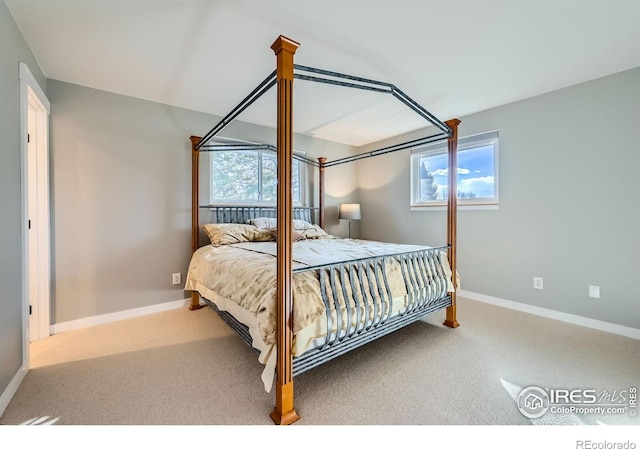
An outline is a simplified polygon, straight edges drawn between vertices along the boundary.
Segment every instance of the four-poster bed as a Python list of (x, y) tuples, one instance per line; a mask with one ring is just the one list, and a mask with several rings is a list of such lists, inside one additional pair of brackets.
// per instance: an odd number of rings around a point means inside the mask
[[(276, 424), (289, 424), (299, 419), (294, 406), (293, 376), (307, 370), (413, 322), (436, 310), (446, 308), (445, 326), (456, 328), (456, 256), (456, 194), (448, 194), (447, 245), (439, 248), (334, 238), (322, 231), (325, 226), (325, 170), (330, 167), (447, 139), (450, 167), (456, 167), (458, 119), (442, 122), (392, 84), (352, 76), (294, 64), (293, 57), (299, 44), (281, 35), (271, 47), (276, 54), (277, 68), (237, 106), (203, 137), (192, 136), (192, 259), (185, 288), (192, 291), (191, 310), (199, 309), (201, 298), (223, 318), (242, 338), (260, 353), (259, 360), (266, 365), (263, 380), (268, 390), (275, 371), (276, 405), (270, 416)], [(293, 153), (292, 103), (294, 79), (298, 79), (391, 94), (438, 129), (438, 134), (331, 161), (324, 157), (313, 160)], [(200, 151), (269, 150), (277, 153), (277, 207), (200, 206), (199, 175)], [(253, 143), (221, 143), (214, 140), (217, 134), (266, 91), (277, 83), (277, 146)], [(292, 207), (292, 158), (319, 168), (319, 208)], [(211, 232), (228, 239), (218, 245), (210, 233), (212, 245), (200, 248), (200, 208), (215, 212), (215, 222), (225, 225), (209, 225)], [(262, 217), (273, 217), (275, 226), (271, 239), (264, 232), (268, 230), (252, 224)], [(448, 192), (457, 192), (455, 170), (449, 170)], [(298, 241), (306, 232), (313, 236)], [(232, 273), (225, 280), (221, 281), (223, 273)], [(318, 220), (311, 218), (316, 211)]]

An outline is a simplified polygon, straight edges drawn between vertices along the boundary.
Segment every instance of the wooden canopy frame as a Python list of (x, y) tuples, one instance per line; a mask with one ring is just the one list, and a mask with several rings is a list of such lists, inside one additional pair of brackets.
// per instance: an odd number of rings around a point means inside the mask
[[(320, 157), (317, 162), (306, 160), (319, 168), (319, 226), (325, 228), (325, 169), (331, 166), (414, 147), (447, 138), (448, 159), (447, 243), (447, 253), (452, 275), (451, 305), (446, 308), (445, 326), (455, 328), (459, 326), (456, 315), (457, 265), (456, 255), (457, 251), (457, 170), (450, 168), (457, 167), (458, 118), (441, 122), (396, 87), (390, 84), (294, 65), (294, 56), (300, 44), (284, 36), (279, 36), (271, 46), (276, 56), (276, 70), (238, 106), (213, 129), (203, 137), (191, 136), (192, 152), (192, 253), (199, 249), (199, 187), (200, 151), (205, 149), (209, 140), (269, 88), (277, 84), (277, 193), (276, 215), (277, 219), (277, 287), (277, 350), (275, 407), (270, 415), (275, 424), (290, 424), (300, 419), (294, 406), (293, 358), (292, 351), (293, 330), (292, 315), (292, 287), (293, 263), (292, 256), (293, 234), (292, 190), (293, 128), (293, 79), (297, 78), (390, 93), (413, 109), (441, 130), (440, 134), (410, 141), (373, 151), (328, 162), (326, 157)], [(295, 67), (310, 72), (344, 77), (351, 81), (322, 80), (313, 76), (294, 74)], [(194, 291), (192, 295), (190, 310), (201, 309), (199, 293)], [(366, 82), (373, 83), (375, 87), (366, 87)]]

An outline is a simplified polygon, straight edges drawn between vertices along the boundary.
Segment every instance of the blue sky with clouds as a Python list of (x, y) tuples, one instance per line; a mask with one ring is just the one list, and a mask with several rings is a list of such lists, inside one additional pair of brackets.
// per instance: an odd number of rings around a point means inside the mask
[[(458, 152), (458, 191), (468, 193), (473, 192), (477, 198), (485, 198), (494, 196), (494, 159), (493, 144), (484, 146)], [(447, 154), (441, 154), (433, 156), (421, 156), (420, 161), (433, 176), (441, 196), (443, 198), (446, 191), (447, 177)]]

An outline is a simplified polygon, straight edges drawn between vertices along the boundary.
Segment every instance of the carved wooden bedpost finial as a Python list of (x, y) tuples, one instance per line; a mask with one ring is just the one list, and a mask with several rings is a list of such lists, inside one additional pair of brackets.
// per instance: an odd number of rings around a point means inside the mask
[(294, 66), (294, 55), (299, 45), (297, 42), (280, 35), (271, 47), (276, 55), (277, 65), (276, 75), (277, 81), (277, 234), (276, 242), (277, 250), (277, 329), (276, 394), (276, 405), (270, 416), (276, 424), (289, 424), (300, 419), (294, 407), (293, 370), (292, 341), (293, 337), (292, 316), (292, 238), (293, 232), (292, 187), (293, 127), (292, 119)]

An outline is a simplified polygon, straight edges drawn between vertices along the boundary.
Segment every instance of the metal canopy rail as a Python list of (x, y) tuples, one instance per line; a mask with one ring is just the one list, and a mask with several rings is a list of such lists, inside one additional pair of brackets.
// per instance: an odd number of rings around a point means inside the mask
[(443, 133), (438, 134), (413, 140), (398, 144), (393, 145), (375, 150), (362, 153), (330, 161), (324, 164), (325, 167), (329, 167), (367, 158), (390, 153), (431, 143), (450, 138), (447, 134)]
[[(449, 126), (440, 120), (393, 84), (307, 66), (294, 64), (294, 79), (298, 79), (327, 84), (376, 92), (391, 94), (397, 99), (441, 131), (440, 133), (367, 152), (326, 162), (325, 167), (333, 166), (427, 144), (450, 138), (453, 132)], [(247, 96), (228, 114), (209, 131), (194, 148), (200, 151), (267, 150), (277, 152), (276, 147), (272, 145), (255, 143), (240, 144), (210, 143), (211, 140), (245, 110), (276, 84), (276, 70), (270, 74)], [(318, 167), (319, 163), (295, 154), (293, 158), (308, 164)], [(315, 75), (306, 75), (302, 73), (311, 73)]]
[[(251, 143), (240, 143), (232, 144), (222, 143), (208, 144), (203, 146), (199, 151), (204, 152), (216, 152), (239, 151), (259, 151), (257, 150), (269, 151), (277, 153), (277, 149), (275, 146), (267, 144)], [(294, 159), (315, 167), (319, 167), (320, 166), (319, 162), (294, 153), (292, 157)]]
[[(394, 85), (390, 83), (378, 81), (330, 71), (299, 65), (294, 65), (294, 78), (360, 89), (391, 94), (425, 119), (430, 123), (438, 128), (450, 137), (453, 131), (444, 123), (420, 105), (414, 100)], [(329, 78), (323, 78), (299, 74), (295, 72), (295, 70), (322, 75)], [(344, 79), (358, 83), (339, 81), (331, 78)]]
[(274, 71), (269, 75), (246, 97), (240, 103), (203, 137), (199, 143), (194, 147), (197, 151), (212, 138), (225, 128), (229, 124), (242, 112), (259, 98), (272, 87), (276, 84), (276, 71)]

